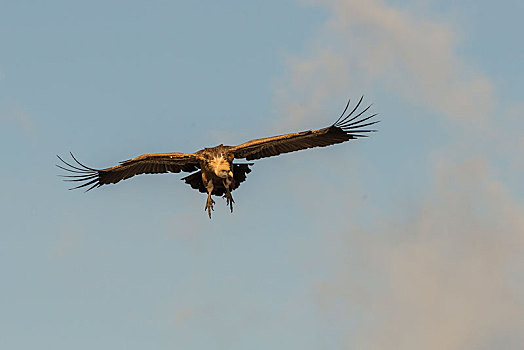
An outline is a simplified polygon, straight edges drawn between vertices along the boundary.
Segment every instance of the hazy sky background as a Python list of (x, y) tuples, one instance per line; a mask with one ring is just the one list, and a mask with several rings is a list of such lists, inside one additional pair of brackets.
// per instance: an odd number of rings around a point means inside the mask
[[(3, 150), (0, 189), (0, 349), (522, 349), (524, 345), (524, 90), (523, 1), (494, 1), (314, 0), (248, 2), (178, 1), (4, 1), (0, 3), (0, 143)], [(356, 101), (361, 94), (380, 116), (379, 132), (368, 139), (261, 160), (234, 195), (236, 206), (233, 215), (219, 198), (211, 221), (204, 211), (205, 197), (179, 180), (180, 174), (142, 176), (86, 193), (70, 190), (57, 176), (56, 155), (72, 151), (89, 166), (102, 168), (141, 154), (173, 151), (188, 152), (219, 144), (237, 144), (253, 138), (326, 126), (337, 118), (349, 97)]]

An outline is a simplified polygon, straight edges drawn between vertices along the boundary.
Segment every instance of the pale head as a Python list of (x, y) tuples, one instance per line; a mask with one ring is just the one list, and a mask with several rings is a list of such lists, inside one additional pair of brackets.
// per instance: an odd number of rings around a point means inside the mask
[(223, 178), (233, 177), (233, 174), (231, 170), (231, 166), (229, 162), (221, 156), (220, 156), (211, 160), (209, 163), (211, 167), (215, 173), (218, 177)]

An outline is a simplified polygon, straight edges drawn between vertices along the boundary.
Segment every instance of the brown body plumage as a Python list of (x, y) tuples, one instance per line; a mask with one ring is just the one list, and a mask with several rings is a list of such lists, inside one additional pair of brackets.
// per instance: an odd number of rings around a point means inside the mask
[(210, 148), (205, 148), (194, 153), (177, 153), (147, 154), (122, 162), (116, 166), (104, 169), (96, 169), (88, 167), (82, 164), (71, 154), (76, 165), (71, 164), (58, 157), (67, 167), (56, 165), (60, 168), (76, 174), (74, 175), (64, 175), (68, 181), (78, 181), (83, 183), (72, 189), (87, 187), (87, 191), (106, 184), (112, 184), (139, 174), (193, 172), (182, 179), (193, 188), (208, 194), (205, 209), (211, 219), (214, 201), (212, 195), (224, 197), (232, 212), (234, 201), (231, 194), (246, 178), (247, 174), (252, 171), (249, 167), (254, 163), (233, 163), (234, 159), (254, 160), (309, 148), (327, 146), (366, 136), (366, 133), (377, 130), (362, 129), (379, 122), (375, 121), (367, 122), (377, 114), (358, 119), (371, 107), (369, 106), (353, 116), (362, 101), (362, 97), (349, 114), (345, 115), (349, 106), (349, 102), (341, 115), (335, 123), (325, 128), (252, 140), (236, 146), (227, 146), (221, 145)]

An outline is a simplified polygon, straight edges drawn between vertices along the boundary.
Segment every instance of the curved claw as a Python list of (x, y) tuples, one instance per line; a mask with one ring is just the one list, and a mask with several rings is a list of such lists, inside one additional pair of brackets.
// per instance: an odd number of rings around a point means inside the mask
[(209, 196), (206, 202), (205, 209), (204, 208), (205, 212), (207, 209), (209, 217), (211, 220), (211, 211), (214, 211), (214, 207), (215, 201)]
[(223, 196), (226, 200), (226, 205), (230, 207), (231, 213), (233, 212), (233, 203), (235, 203), (235, 202), (232, 196), (230, 191), (228, 190)]

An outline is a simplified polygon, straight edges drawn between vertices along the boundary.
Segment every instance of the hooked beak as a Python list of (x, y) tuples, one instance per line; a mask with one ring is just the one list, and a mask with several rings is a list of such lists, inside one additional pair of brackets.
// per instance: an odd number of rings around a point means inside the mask
[(234, 172), (230, 171), (229, 170), (228, 175), (231, 179), (233, 177), (233, 173)]

